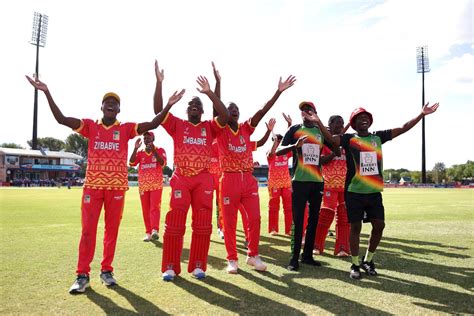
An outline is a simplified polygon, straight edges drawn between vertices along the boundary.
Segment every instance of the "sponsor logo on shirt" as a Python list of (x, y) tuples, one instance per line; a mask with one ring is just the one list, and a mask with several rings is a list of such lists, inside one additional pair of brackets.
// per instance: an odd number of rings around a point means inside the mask
[(206, 129), (205, 128), (201, 128), (201, 136), (205, 136), (203, 137), (207, 136)]
[(286, 166), (288, 165), (288, 162), (286, 161), (284, 162), (275, 162), (275, 166), (277, 167)]
[(119, 147), (120, 143), (116, 142), (109, 142), (95, 141), (94, 146), (94, 150), (112, 150), (119, 151), (120, 149)]
[(113, 131), (113, 140), (120, 140), (120, 131)]
[(181, 190), (177, 190), (174, 192), (174, 196), (176, 199), (180, 199), (182, 196)]
[(184, 135), (183, 144), (186, 144), (199, 145), (206, 146), (207, 144), (207, 139), (205, 138), (201, 138), (185, 136)]

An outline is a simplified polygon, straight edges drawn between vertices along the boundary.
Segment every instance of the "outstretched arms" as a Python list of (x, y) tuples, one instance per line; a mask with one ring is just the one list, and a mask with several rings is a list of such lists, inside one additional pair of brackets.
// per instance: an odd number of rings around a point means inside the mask
[(421, 112), (418, 116), (407, 122), (400, 128), (396, 128), (392, 129), (392, 139), (406, 132), (416, 125), (424, 116), (431, 114), (435, 112), (439, 106), (439, 103), (435, 103), (430, 107), (428, 101), (423, 107)]
[(79, 119), (71, 117), (65, 117), (55, 103), (46, 84), (41, 81), (37, 78), (33, 79), (27, 76), (26, 77), (32, 86), (41, 91), (43, 91), (48, 101), (51, 111), (55, 118), (58, 123), (69, 127), (75, 130), (79, 128), (81, 124), (81, 122)]
[(162, 111), (163, 107), (162, 86), (162, 82), (164, 79), (164, 69), (160, 70), (159, 67), (158, 62), (159, 61), (155, 60), (155, 66), (156, 84), (154, 96), (154, 109), (155, 115)]
[(340, 145), (340, 135), (331, 135), (331, 134), (321, 121), (317, 114), (316, 113), (311, 111), (310, 113), (306, 112), (302, 112), (303, 117), (312, 122), (316, 123), (324, 137), (325, 141), (326, 140), (334, 146), (337, 147), (341, 146)]
[(251, 119), (251, 126), (256, 127), (263, 117), (271, 108), (277, 100), (281, 94), (282, 92), (291, 87), (295, 83), (296, 79), (294, 76), (290, 75), (286, 80), (282, 82), (282, 78), (280, 76), (280, 79), (277, 90), (271, 99), (259, 110), (255, 113)]
[(288, 128), (292, 126), (292, 120), (290, 116), (290, 115), (283, 113), (282, 114), (284, 118), (287, 123), (288, 127), (287, 125)]
[(199, 84), (200, 88), (197, 88), (198, 91), (206, 95), (210, 98), (213, 103), (213, 107), (217, 113), (217, 120), (220, 125), (223, 126), (227, 124), (229, 117), (228, 112), (221, 100), (217, 96), (211, 89), (207, 78), (203, 76), (199, 76), (196, 81)]
[(162, 123), (172, 106), (180, 100), (184, 94), (185, 90), (186, 89), (182, 89), (180, 92), (176, 91), (174, 93), (169, 99), (167, 104), (165, 108), (156, 115), (151, 122), (147, 122), (139, 123), (138, 126), (137, 130), (138, 134), (142, 134), (147, 131), (155, 129)]

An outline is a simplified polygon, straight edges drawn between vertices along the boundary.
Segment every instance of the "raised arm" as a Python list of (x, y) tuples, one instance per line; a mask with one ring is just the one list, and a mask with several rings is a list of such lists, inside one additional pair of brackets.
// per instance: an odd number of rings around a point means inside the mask
[(142, 139), (138, 138), (135, 143), (133, 152), (132, 153), (129, 160), (129, 164), (133, 166), (135, 165), (136, 157), (138, 149), (141, 145), (141, 140)]
[(255, 113), (251, 119), (251, 126), (256, 127), (263, 117), (271, 108), (275, 103), (281, 94), (282, 92), (291, 87), (295, 83), (296, 79), (294, 76), (290, 75), (283, 83), (281, 76), (280, 79), (277, 90), (271, 99), (259, 110)]
[(331, 135), (331, 134), (321, 121), (317, 114), (314, 112), (309, 112), (311, 113), (306, 112), (302, 112), (302, 114), (307, 120), (315, 123), (319, 128), (324, 137), (325, 141), (326, 140), (334, 146), (340, 147), (340, 135)]
[(406, 132), (416, 125), (424, 116), (431, 114), (435, 112), (439, 106), (439, 103), (436, 103), (430, 107), (428, 102), (423, 107), (421, 113), (417, 116), (403, 125), (402, 127), (392, 129), (392, 139)]
[(279, 146), (276, 151), (275, 154), (278, 156), (287, 154), (289, 152), (302, 147), (308, 136), (306, 134), (305, 136), (301, 136), (294, 144), (290, 144), (285, 146)]
[(174, 93), (169, 99), (167, 104), (166, 107), (155, 116), (152, 121), (139, 123), (138, 126), (137, 133), (142, 134), (147, 131), (155, 129), (162, 123), (172, 106), (180, 100), (184, 94), (185, 90), (186, 89), (182, 89), (180, 92), (176, 91)]
[(163, 107), (162, 86), (162, 82), (164, 79), (164, 69), (160, 70), (159, 67), (157, 60), (155, 60), (155, 66), (156, 84), (154, 96), (154, 111), (155, 115), (162, 111)]
[(150, 149), (157, 161), (160, 165), (160, 166), (164, 166), (165, 162), (165, 161), (164, 157), (161, 156), (156, 149), (156, 148), (153, 143), (151, 143), (147, 146), (150, 146)]
[(56, 120), (59, 124), (67, 126), (70, 128), (75, 130), (79, 128), (81, 124), (81, 120), (71, 117), (67, 117), (63, 115), (59, 108), (54, 101), (46, 84), (42, 82), (37, 78), (33, 79), (27, 76), (26, 77), (32, 86), (41, 91), (43, 91), (48, 101), (51, 110)]
[(284, 118), (287, 123), (287, 128), (290, 128), (292, 125), (292, 120), (290, 116), (290, 115), (283, 113), (282, 114)]
[[(214, 92), (219, 99), (221, 98), (221, 77), (219, 72), (216, 68), (214, 62), (212, 62), (213, 71), (216, 82), (215, 88)], [(213, 117), (219, 116), (218, 115), (218, 113), (214, 107), (213, 108)]]
[(257, 141), (257, 147), (260, 147), (264, 145), (268, 139), (270, 134), (273, 132), (273, 129), (275, 125), (276, 121), (273, 117), (272, 120), (271, 118), (267, 124), (266, 122), (267, 130), (264, 135), (261, 139)]
[(210, 88), (209, 82), (208, 82), (207, 78), (203, 76), (199, 76), (196, 81), (200, 87), (196, 89), (202, 93), (207, 95), (213, 103), (213, 107), (217, 113), (217, 120), (220, 125), (223, 126), (227, 124), (229, 117), (228, 111), (222, 102), (217, 96)]

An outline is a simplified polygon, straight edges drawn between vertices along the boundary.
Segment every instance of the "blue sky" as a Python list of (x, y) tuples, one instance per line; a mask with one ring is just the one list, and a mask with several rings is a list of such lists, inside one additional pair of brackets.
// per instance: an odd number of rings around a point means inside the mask
[[(290, 113), (295, 123), (301, 120), (297, 105), (302, 100), (314, 101), (324, 122), (333, 114), (341, 114), (347, 121), (353, 108), (363, 106), (375, 116), (372, 131), (398, 127), (418, 114), (421, 108), (421, 75), (416, 73), (416, 46), (429, 45), (431, 73), (426, 74), (426, 101), (441, 103), (440, 109), (426, 120), (427, 147), (427, 168), (431, 169), (437, 161), (450, 166), (474, 159), (473, 146), (469, 144), (473, 114), (474, 43), (472, 21), (473, 1), (429, 1), (419, 0), (357, 1), (336, 0), (316, 1), (287, 0), (271, 1), (139, 1), (32, 1), (1, 1), (0, 10), (5, 13), (0, 22), (3, 33), (0, 83), (2, 88), (0, 99), (2, 106), (0, 142), (15, 142), (25, 146), (32, 133), (33, 89), (23, 76), (34, 72), (35, 47), (29, 44), (34, 10), (49, 15), (47, 46), (40, 51), (40, 78), (47, 83), (55, 100), (65, 115), (81, 118), (100, 118), (100, 99), (106, 91), (116, 91), (122, 98), (121, 121), (145, 121), (153, 118), (152, 101), (154, 85), (154, 58), (158, 59), (165, 72), (164, 97), (183, 87), (187, 90), (183, 100), (172, 108), (172, 113), (184, 117), (187, 100), (197, 93), (195, 80), (198, 75), (207, 75), (213, 85), (211, 61), (215, 62), (222, 76), (222, 98), (224, 102), (235, 101), (240, 108), (242, 120), (247, 119), (274, 94), (280, 76), (296, 75), (296, 85), (284, 93), (264, 119), (277, 118), (276, 132), (283, 133), (286, 125), (280, 113)], [(384, 168), (421, 169), (421, 124), (384, 146)], [(40, 94), (39, 107), (38, 136), (64, 139), (72, 132), (54, 121), (44, 96)], [(172, 139), (159, 127), (156, 142), (172, 155)], [(253, 155), (263, 165), (268, 144)], [(263, 135), (265, 126), (262, 122), (255, 132), (255, 139)], [(211, 102), (205, 102), (205, 119), (210, 118)]]

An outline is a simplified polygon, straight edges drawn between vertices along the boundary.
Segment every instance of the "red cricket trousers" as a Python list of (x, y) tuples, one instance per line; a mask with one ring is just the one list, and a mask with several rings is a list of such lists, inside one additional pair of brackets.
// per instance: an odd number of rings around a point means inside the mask
[(211, 174), (213, 175), (214, 185), (214, 189), (216, 193), (215, 195), (216, 205), (216, 209), (217, 227), (223, 231), (224, 231), (224, 225), (223, 221), (224, 221), (222, 213), (222, 209), (220, 205), (219, 198), (220, 191), (219, 189), (220, 185), (219, 183), (221, 174)]
[(151, 234), (153, 229), (159, 231), (160, 217), (161, 209), (162, 189), (157, 189), (157, 190), (141, 192), (140, 195), (141, 205), (142, 209), (142, 213), (146, 231), (147, 234)]
[(179, 175), (175, 172), (170, 180), (171, 190), (170, 210), (166, 216), (163, 241), (162, 272), (172, 269), (178, 275), (181, 271), (180, 261), (183, 247), (183, 238), (186, 227), (186, 219), (188, 210), (191, 205), (192, 211), (192, 235), (188, 268), (188, 272), (192, 272), (196, 268), (200, 268), (206, 272), (209, 246), (212, 229), (212, 210), (213, 188), (213, 179), (211, 174), (206, 172), (190, 177)]
[(228, 260), (238, 260), (236, 244), (236, 236), (237, 216), (238, 208), (242, 205), (241, 211), (247, 215), (246, 218), (248, 222), (247, 226), (248, 250), (247, 252), (248, 256), (255, 256), (259, 254), (258, 251), (260, 235), (260, 210), (257, 180), (253, 176), (251, 172), (235, 172), (237, 173), (224, 172), (221, 182), (221, 202), (224, 218), (225, 237), (224, 239)]
[(280, 198), (282, 199), (285, 227), (285, 234), (290, 234), (291, 230), (292, 220), (292, 194), (291, 187), (285, 188), (269, 188), (269, 201), (268, 205), (269, 211), (269, 220), (268, 231), (269, 233), (273, 231), (279, 232), (279, 218)]
[(323, 200), (319, 216), (314, 248), (319, 250), (320, 254), (324, 252), (326, 236), (335, 216), (336, 216), (336, 241), (334, 249), (334, 253), (335, 255), (341, 251), (345, 251), (346, 253), (350, 253), (349, 241), (350, 227), (347, 216), (347, 211), (345, 206), (344, 193), (343, 191), (338, 191), (326, 190), (324, 193)]
[(82, 226), (81, 239), (79, 245), (79, 255), (76, 274), (89, 274), (90, 270), (90, 264), (94, 257), (96, 243), (97, 227), (102, 207), (104, 207), (105, 214), (104, 217), (105, 225), (103, 243), (103, 259), (101, 263), (101, 271), (113, 271), (112, 263), (114, 258), (118, 233), (124, 207), (125, 191), (121, 190), (112, 190), (83, 188), (83, 193), (81, 207), (81, 214)]

